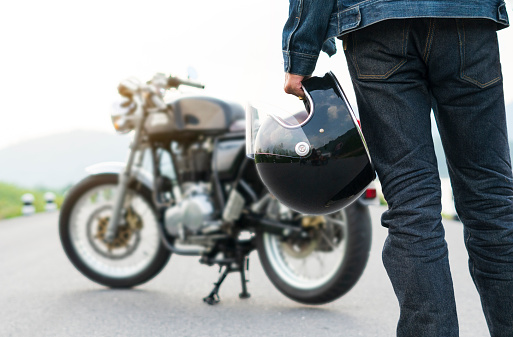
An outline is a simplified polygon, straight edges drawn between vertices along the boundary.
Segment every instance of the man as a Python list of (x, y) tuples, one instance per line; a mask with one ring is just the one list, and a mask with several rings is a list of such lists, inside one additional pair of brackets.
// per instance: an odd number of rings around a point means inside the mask
[(504, 2), (500, 0), (367, 0), (290, 0), (289, 18), (283, 31), (283, 47), (285, 71), (285, 92), (302, 97), (301, 81), (312, 74), (321, 49), (331, 55), (335, 52), (334, 36), (342, 39), (355, 92), (364, 135), (388, 204), (388, 210), (382, 215), (382, 224), (389, 229), (383, 250), (383, 261), (400, 305), (400, 316), (397, 328), (397, 336), (458, 336), (458, 323), (447, 250), (441, 218), (441, 190), (431, 133), (430, 113), (433, 109), (446, 154), (458, 214), (464, 225), (464, 239), (469, 255), (469, 268), (480, 297), (491, 336), (513, 336), (513, 181), (507, 136), (501, 71), (496, 31), (509, 25)]

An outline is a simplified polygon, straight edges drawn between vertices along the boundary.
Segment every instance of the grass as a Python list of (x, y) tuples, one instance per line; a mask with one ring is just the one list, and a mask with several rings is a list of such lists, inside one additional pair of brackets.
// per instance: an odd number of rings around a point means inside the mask
[(34, 197), (34, 205), (36, 212), (44, 212), (46, 202), (43, 195), (47, 192), (53, 192), (56, 196), (55, 202), (59, 208), (63, 200), (63, 195), (62, 191), (50, 190), (42, 188), (37, 188), (29, 189), (6, 183), (0, 182), (0, 220), (15, 217), (22, 215), (22, 206), (21, 197), (26, 193), (31, 193)]

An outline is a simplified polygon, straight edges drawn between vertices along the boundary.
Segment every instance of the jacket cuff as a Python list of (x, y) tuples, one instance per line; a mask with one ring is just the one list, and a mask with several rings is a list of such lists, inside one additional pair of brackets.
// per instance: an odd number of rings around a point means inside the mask
[(304, 76), (308, 76), (312, 74), (315, 68), (317, 62), (318, 56), (314, 55), (284, 51), (283, 50), (284, 68), (285, 72), (288, 73)]

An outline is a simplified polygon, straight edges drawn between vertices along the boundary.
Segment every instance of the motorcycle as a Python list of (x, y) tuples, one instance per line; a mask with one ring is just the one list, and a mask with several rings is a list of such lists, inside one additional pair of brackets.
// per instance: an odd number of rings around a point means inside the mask
[[(322, 216), (299, 214), (279, 203), (267, 190), (259, 178), (254, 162), (245, 156), (245, 112), (242, 106), (209, 96), (180, 96), (169, 102), (163, 101), (166, 90), (178, 91), (179, 86), (203, 88), (201, 84), (158, 73), (144, 85), (133, 79), (122, 81), (117, 88), (124, 101), (112, 116), (113, 125), (119, 133), (134, 132), (127, 163), (100, 163), (87, 168), (89, 175), (71, 188), (62, 205), (59, 222), (60, 239), (64, 250), (71, 263), (84, 275), (93, 281), (111, 288), (130, 288), (144, 283), (158, 275), (173, 254), (199, 257), (202, 264), (220, 267), (220, 276), (213, 289), (203, 300), (209, 304), (219, 303), (219, 287), (230, 272), (240, 273), (242, 291), (239, 298), (249, 298), (246, 275), (250, 252), (256, 249), (265, 273), (277, 289), (292, 300), (306, 304), (323, 304), (341, 297), (355, 285), (363, 272), (368, 259), (371, 242), (371, 223), (368, 204), (376, 201), (375, 189), (368, 189), (358, 201), (335, 213)], [(150, 156), (151, 170), (143, 166), (145, 154)]]

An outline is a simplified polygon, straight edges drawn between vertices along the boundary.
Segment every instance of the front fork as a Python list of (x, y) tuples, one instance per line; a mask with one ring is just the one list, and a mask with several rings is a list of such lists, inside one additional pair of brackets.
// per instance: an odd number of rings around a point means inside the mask
[(104, 238), (105, 242), (110, 243), (115, 239), (118, 225), (123, 214), (124, 206), (126, 199), (125, 197), (127, 189), (132, 177), (132, 168), (135, 161), (137, 167), (141, 167), (144, 156), (144, 151), (140, 148), (142, 132), (141, 131), (143, 123), (143, 119), (141, 119), (135, 129), (135, 134), (131, 144), (128, 159), (125, 168), (119, 175), (117, 192), (115, 196), (114, 203), (112, 211), (112, 215), (109, 220)]

